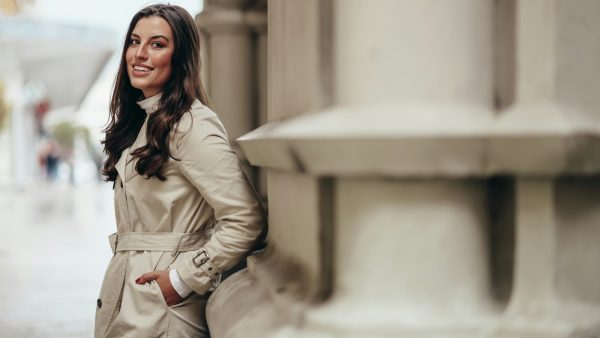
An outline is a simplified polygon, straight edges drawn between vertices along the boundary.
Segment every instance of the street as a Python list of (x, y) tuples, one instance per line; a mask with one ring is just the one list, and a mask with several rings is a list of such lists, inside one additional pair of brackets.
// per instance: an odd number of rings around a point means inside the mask
[(90, 182), (74, 187), (64, 184), (37, 183), (23, 190), (4, 187), (0, 188), (0, 265), (2, 273), (0, 280), (0, 337), (13, 338), (62, 337), (92, 337), (96, 302), (103, 274), (111, 255), (107, 236), (115, 231), (111, 184)]

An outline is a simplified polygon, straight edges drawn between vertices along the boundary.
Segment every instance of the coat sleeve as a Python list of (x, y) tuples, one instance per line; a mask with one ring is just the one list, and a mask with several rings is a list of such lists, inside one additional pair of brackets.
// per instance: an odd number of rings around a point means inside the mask
[(206, 107), (184, 114), (171, 142), (172, 155), (181, 172), (199, 192), (213, 209), (216, 222), (215, 231), (210, 240), (199, 251), (182, 252), (172, 266), (187, 285), (199, 294), (205, 293), (220, 277), (220, 273), (232, 267), (239, 262), (252, 247), (266, 228), (263, 211), (254, 191), (242, 171), (237, 156), (230, 146), (223, 126), (216, 115)]

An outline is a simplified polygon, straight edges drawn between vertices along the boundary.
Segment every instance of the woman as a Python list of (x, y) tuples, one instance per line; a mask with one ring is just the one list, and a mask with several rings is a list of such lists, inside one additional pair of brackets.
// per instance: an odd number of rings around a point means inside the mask
[(110, 119), (103, 142), (108, 156), (102, 171), (108, 181), (114, 181), (117, 233), (109, 237), (114, 255), (108, 267), (97, 304), (95, 337), (209, 337), (204, 315), (204, 309), (208, 292), (218, 285), (221, 273), (238, 263), (264, 235), (262, 209), (240, 168), (220, 120), (209, 108), (200, 79), (199, 37), (194, 21), (183, 8), (169, 5), (152, 5), (141, 10), (133, 17), (127, 33), (110, 106)]

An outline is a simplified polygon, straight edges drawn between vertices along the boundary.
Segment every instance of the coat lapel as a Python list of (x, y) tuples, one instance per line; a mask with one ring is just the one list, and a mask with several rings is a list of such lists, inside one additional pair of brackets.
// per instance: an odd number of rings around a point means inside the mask
[(122, 152), (120, 157), (118, 161), (115, 166), (116, 169), (119, 176), (120, 178), (121, 176), (121, 181), (124, 181), (125, 173), (125, 164), (126, 158), (130, 148), (127, 148)]
[(123, 158), (123, 167), (124, 175), (121, 177), (124, 177), (124, 182), (128, 181), (135, 176), (140, 175), (135, 171), (135, 166), (137, 163), (137, 159), (135, 159), (129, 154), (133, 151), (140, 147), (146, 145), (146, 121), (145, 121), (138, 135), (138, 137), (130, 148), (127, 148), (121, 157), (120, 162)]

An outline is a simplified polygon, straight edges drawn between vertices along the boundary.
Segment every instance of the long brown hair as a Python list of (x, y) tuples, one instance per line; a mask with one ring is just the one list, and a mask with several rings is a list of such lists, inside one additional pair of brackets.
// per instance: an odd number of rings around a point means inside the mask
[(105, 129), (104, 151), (108, 156), (101, 171), (107, 181), (115, 181), (118, 174), (115, 167), (123, 151), (133, 144), (147, 115), (136, 102), (143, 98), (142, 91), (132, 87), (127, 70), (126, 54), (131, 34), (139, 20), (146, 17), (157, 16), (166, 19), (174, 35), (174, 52), (171, 60), (172, 74), (163, 88), (157, 111), (148, 116), (146, 135), (147, 144), (133, 151), (132, 156), (138, 160), (135, 169), (139, 174), (164, 180), (163, 167), (171, 156), (169, 148), (170, 134), (185, 112), (189, 111), (196, 98), (205, 105), (209, 104), (200, 77), (200, 38), (194, 20), (186, 10), (178, 6), (159, 4), (146, 7), (137, 12), (132, 19), (126, 34), (119, 68), (115, 81), (109, 108), (110, 114), (109, 121)]

